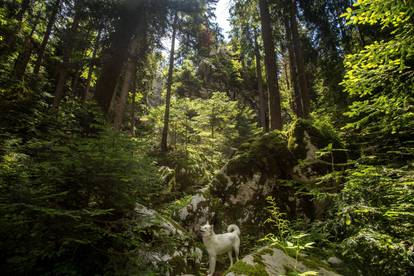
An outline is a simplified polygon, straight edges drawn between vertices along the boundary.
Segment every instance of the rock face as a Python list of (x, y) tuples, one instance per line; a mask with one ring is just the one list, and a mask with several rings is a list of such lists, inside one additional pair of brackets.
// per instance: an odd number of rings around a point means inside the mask
[[(296, 159), (301, 161), (293, 168), (293, 179), (294, 179), (303, 183), (311, 183), (315, 181), (318, 176), (325, 174), (331, 171), (347, 161), (347, 158), (345, 152), (341, 150), (343, 146), (335, 132), (330, 126), (321, 125), (315, 126), (311, 121), (305, 120), (297, 120), (292, 126), (289, 134), (288, 147), (291, 152), (295, 155)], [(321, 152), (321, 150), (326, 148), (325, 152)]]
[(332, 270), (325, 264), (318, 264), (313, 261), (301, 258), (301, 260), (296, 261), (296, 260), (279, 249), (275, 248), (265, 247), (250, 255), (246, 256), (232, 267), (228, 271), (225, 275), (228, 276), (267, 276), (265, 275), (273, 276), (286, 275), (290, 272), (295, 271), (302, 273), (312, 271), (317, 272), (317, 275), (324, 276), (338, 276), (338, 274)]
[(137, 219), (137, 223), (132, 226), (131, 232), (137, 232), (140, 237), (141, 241), (137, 250), (139, 261), (164, 275), (178, 275), (184, 273), (190, 273), (198, 270), (201, 262), (202, 254), (202, 250), (194, 243), (194, 239), (180, 226), (172, 220), (163, 216), (156, 211), (148, 208), (138, 203), (135, 209), (135, 215)]
[(242, 233), (253, 233), (256, 238), (270, 230), (262, 225), (269, 215), (264, 209), (268, 205), (265, 199), (269, 196), (274, 197), (279, 208), (290, 217), (304, 216), (313, 219), (315, 212), (315, 206), (310, 197), (305, 195), (298, 196), (296, 192), (300, 190), (306, 192), (306, 185), (314, 181), (315, 177), (332, 169), (335, 163), (344, 161), (342, 156), (336, 153), (320, 158), (317, 151), (332, 144), (332, 148), (340, 148), (341, 144), (336, 136), (323, 128), (317, 128), (307, 121), (299, 120), (292, 127), (288, 135), (278, 131), (274, 131), (243, 145), (232, 159), (226, 164), (209, 185), (192, 198), (190, 203), (175, 214), (175, 218), (191, 231), (197, 233), (199, 226), (207, 221), (215, 225), (217, 233), (223, 232), (229, 224), (234, 223), (240, 226)]
[[(257, 231), (259, 226), (266, 218), (266, 213), (262, 211), (266, 205), (266, 197), (273, 194), (282, 194), (279, 184), (280, 179), (286, 179), (290, 174), (294, 164), (292, 155), (287, 148), (287, 138), (279, 132), (272, 132), (244, 147), (216, 176), (210, 185), (193, 196), (189, 204), (177, 212), (175, 218), (183, 224), (189, 230), (196, 233), (201, 225), (208, 221), (216, 226), (216, 233), (223, 232), (228, 224), (235, 223), (241, 227), (243, 232)], [(285, 192), (287, 201), (289, 197)]]

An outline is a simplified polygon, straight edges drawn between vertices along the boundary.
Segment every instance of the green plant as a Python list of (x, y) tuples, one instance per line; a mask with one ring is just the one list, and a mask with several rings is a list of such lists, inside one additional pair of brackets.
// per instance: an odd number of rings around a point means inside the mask
[[(336, 213), (329, 223), (331, 236), (337, 239), (344, 258), (367, 275), (373, 275), (385, 272), (390, 275), (406, 275), (414, 262), (414, 257), (412, 253), (413, 241), (412, 235), (413, 229), (413, 213), (414, 209), (413, 190), (414, 177), (410, 165), (398, 169), (383, 166), (359, 165), (347, 171), (344, 188), (337, 198), (335, 207)], [(368, 266), (365, 260), (370, 259)]]
[(141, 242), (141, 236), (130, 231), (130, 227), (140, 221), (133, 214), (137, 200), (146, 204), (151, 201), (154, 193), (158, 193), (160, 189), (160, 177), (152, 159), (144, 151), (142, 142), (112, 131), (100, 122), (99, 113), (78, 104), (71, 100), (63, 103), (58, 114), (43, 114), (43, 120), (47, 120), (49, 127), (45, 130), (36, 128), (29, 140), (8, 138), (2, 142), (6, 146), (0, 158), (0, 222), (1, 266), (6, 274), (24, 275), (28, 273), (35, 274), (63, 274), (67, 275), (117, 273), (122, 273), (122, 267), (129, 267), (130, 271), (140, 271), (139, 263), (132, 260), (136, 257), (134, 250)]
[(283, 240), (287, 237), (290, 232), (289, 228), (290, 224), (290, 222), (287, 218), (286, 214), (280, 211), (280, 209), (277, 205), (273, 197), (269, 196), (266, 199), (266, 200), (268, 204), (266, 208), (267, 213), (268, 211), (269, 217), (265, 220), (264, 224), (270, 224), (270, 226), (274, 227), (277, 233), (276, 235), (272, 233), (270, 234), (269, 238), (272, 240)]
[[(239, 106), (237, 101), (231, 100), (224, 92), (215, 92), (207, 99), (173, 97), (171, 103), (169, 145), (170, 149), (168, 154), (159, 157), (160, 163), (170, 169), (175, 171), (175, 178), (168, 178), (177, 180), (175, 184), (176, 192), (192, 192), (210, 182), (216, 173), (226, 162), (243, 141), (252, 137), (258, 133), (258, 128), (254, 120), (254, 115), (251, 109)], [(153, 107), (145, 119), (153, 124), (151, 136), (158, 136), (162, 127), (162, 107)]]
[(304, 238), (309, 236), (309, 234), (302, 233), (294, 234), (290, 227), (290, 222), (286, 218), (286, 214), (281, 212), (277, 205), (275, 201), (272, 197), (267, 197), (266, 199), (269, 205), (266, 208), (266, 209), (270, 216), (265, 222), (265, 223), (269, 224), (275, 228), (278, 234), (270, 233), (263, 238), (259, 241), (264, 241), (269, 242), (271, 246), (278, 246), (282, 248), (287, 254), (290, 249), (294, 252), (295, 261), (295, 265), (294, 269), (296, 270), (298, 262), (298, 258), (300, 254), (303, 250), (309, 249), (313, 247), (314, 242), (307, 242)]
[(345, 60), (346, 73), (342, 84), (346, 92), (350, 95), (352, 102), (347, 113), (349, 121), (345, 128), (352, 137), (352, 143), (362, 145), (362, 151), (370, 155), (375, 155), (383, 158), (387, 163), (391, 160), (408, 160), (413, 158), (413, 143), (411, 136), (414, 127), (413, 90), (414, 76), (412, 72), (414, 35), (413, 37), (414, 26), (412, 18), (414, 9), (411, 1), (375, 0), (363, 0), (355, 2), (354, 8), (348, 8), (344, 15), (350, 24), (360, 26), (379, 26), (387, 39), (375, 40), (356, 53), (348, 55)]
[(296, 259), (295, 269), (296, 269), (298, 261), (298, 257), (300, 253), (304, 250), (309, 249), (313, 247), (314, 242), (304, 242), (304, 238), (308, 236), (309, 236), (309, 234), (301, 233), (299, 234), (293, 235), (289, 238), (291, 238), (293, 242), (286, 241), (286, 248), (289, 249), (293, 249), (295, 253), (295, 261)]

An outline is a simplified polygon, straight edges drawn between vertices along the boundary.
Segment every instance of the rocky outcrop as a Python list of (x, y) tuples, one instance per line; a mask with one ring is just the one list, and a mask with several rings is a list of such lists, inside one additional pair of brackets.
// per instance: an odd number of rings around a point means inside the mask
[[(236, 154), (215, 177), (211, 183), (192, 198), (189, 204), (178, 211), (174, 217), (192, 232), (197, 232), (199, 226), (208, 220), (216, 226), (217, 232), (223, 232), (228, 224), (235, 223), (239, 225), (243, 233), (253, 233), (258, 237), (270, 230), (262, 226), (269, 214), (264, 210), (267, 205), (266, 198), (272, 195), (280, 209), (291, 217), (304, 216), (311, 219), (315, 216), (315, 205), (311, 198), (306, 193), (309, 184), (315, 181), (316, 177), (330, 170), (339, 162), (345, 162), (342, 152), (338, 151), (326, 156), (320, 156), (319, 151), (329, 145), (333, 148), (342, 148), (339, 139), (325, 128), (321, 127), (317, 128), (307, 121), (299, 120), (292, 127), (288, 135), (279, 131), (275, 131), (265, 134), (259, 138), (243, 145)], [(297, 191), (301, 191), (301, 196), (298, 195)], [(318, 211), (323, 213), (323, 209)]]
[[(210, 185), (192, 197), (190, 202), (176, 213), (175, 218), (191, 231), (197, 233), (199, 226), (208, 220), (216, 226), (217, 232), (224, 231), (228, 224), (235, 223), (239, 225), (244, 233), (251, 231), (256, 232), (266, 218), (266, 213), (263, 211), (266, 205), (266, 197), (273, 194), (282, 194), (281, 179), (286, 179), (290, 176), (294, 163), (294, 158), (287, 148), (287, 139), (281, 132), (271, 132), (247, 145), (229, 162), (223, 168), (216, 176)], [(285, 192), (286, 202), (290, 199)]]
[[(340, 275), (333, 271), (328, 264), (309, 259), (305, 257), (301, 257), (297, 260), (287, 254), (282, 250), (277, 248), (265, 247), (252, 254), (246, 256), (227, 271), (226, 276), (271, 276), (288, 275), (289, 272), (297, 272), (301, 273), (310, 271), (315, 272), (320, 276), (336, 276)], [(312, 276), (316, 274), (308, 274)]]
[(183, 273), (190, 273), (199, 269), (202, 257), (202, 250), (195, 244), (194, 239), (187, 231), (174, 221), (162, 215), (156, 211), (148, 208), (140, 204), (137, 204), (135, 210), (136, 223), (130, 229), (131, 233), (139, 236), (141, 241), (137, 250), (137, 256), (139, 261), (164, 275), (179, 275)]
[(304, 183), (312, 183), (320, 176), (330, 172), (334, 169), (337, 169), (346, 166), (347, 156), (343, 150), (343, 146), (339, 138), (333, 128), (327, 125), (314, 125), (311, 121), (305, 120), (297, 120), (292, 126), (289, 133), (288, 147), (298, 161), (297, 165), (293, 168), (293, 172), (292, 176), (294, 180)]

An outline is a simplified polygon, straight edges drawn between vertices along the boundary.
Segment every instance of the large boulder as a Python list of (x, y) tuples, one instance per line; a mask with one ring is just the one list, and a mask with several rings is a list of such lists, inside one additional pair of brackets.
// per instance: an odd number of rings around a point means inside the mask
[(320, 176), (335, 170), (346, 166), (347, 158), (346, 153), (343, 149), (344, 147), (340, 139), (333, 128), (327, 124), (316, 124), (309, 120), (298, 119), (291, 126), (289, 133), (288, 148), (294, 155), (297, 161), (297, 165), (293, 169), (292, 178), (303, 183), (312, 183)]
[(264, 247), (252, 254), (247, 255), (243, 259), (239, 261), (224, 274), (227, 276), (271, 276), (288, 275), (289, 272), (297, 272), (302, 273), (311, 271), (316, 273), (320, 276), (338, 276), (341, 274), (335, 273), (331, 267), (326, 263), (302, 256), (297, 260), (280, 249), (271, 247)]
[(197, 233), (200, 225), (208, 221), (216, 226), (216, 232), (221, 232), (225, 230), (228, 224), (235, 223), (242, 229), (242, 233), (252, 233), (259, 234), (258, 230), (263, 228), (263, 223), (268, 215), (264, 210), (267, 204), (265, 199), (271, 195), (277, 197), (279, 202), (284, 202), (285, 210), (292, 210), (296, 208), (294, 193), (288, 188), (283, 185), (284, 181), (290, 179), (295, 162), (293, 154), (287, 148), (287, 137), (281, 132), (275, 131), (264, 135), (248, 144), (244, 145), (234, 157), (226, 164), (209, 185), (191, 198), (184, 207), (176, 211), (175, 218), (190, 231)]
[(281, 211), (288, 214), (289, 218), (302, 216), (308, 219), (314, 219), (317, 208), (319, 213), (323, 213), (327, 204), (316, 204), (308, 194), (311, 184), (315, 182), (316, 178), (330, 170), (339, 162), (345, 162), (346, 158), (340, 150), (333, 151), (327, 156), (320, 156), (319, 151), (331, 145), (331, 149), (340, 149), (342, 145), (337, 137), (328, 127), (321, 126), (314, 126), (311, 122), (304, 120), (299, 120), (293, 124), (288, 134), (278, 131), (273, 131), (242, 145), (233, 158), (226, 164), (209, 185), (194, 196), (175, 215), (176, 220), (181, 222), (184, 227), (193, 232), (197, 233), (199, 226), (207, 221), (215, 225), (217, 233), (225, 230), (228, 224), (235, 223), (239, 225), (243, 234), (253, 234), (257, 237), (268, 232), (269, 228), (263, 225), (269, 215), (265, 210), (267, 203), (266, 198), (270, 196), (274, 198)]
[(179, 275), (185, 273), (191, 273), (199, 270), (202, 257), (202, 252), (194, 238), (183, 228), (177, 223), (171, 219), (162, 215), (156, 211), (138, 203), (135, 209), (136, 223), (132, 225), (130, 231), (139, 237), (140, 241), (137, 250), (137, 256), (144, 267), (149, 267), (149, 270), (167, 275)]

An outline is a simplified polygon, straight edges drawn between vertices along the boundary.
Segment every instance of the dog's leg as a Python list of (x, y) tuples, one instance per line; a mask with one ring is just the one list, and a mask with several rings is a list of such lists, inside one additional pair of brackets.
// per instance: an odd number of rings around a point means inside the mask
[(215, 271), (216, 261), (216, 256), (210, 256), (209, 263), (209, 272), (208, 276), (213, 276)]
[(236, 261), (240, 260), (239, 259), (239, 254), (240, 240), (236, 240), (236, 241), (233, 247), (235, 253)]
[(230, 267), (234, 266), (233, 265), (232, 251), (230, 251), (229, 250), (228, 255), (230, 259)]

